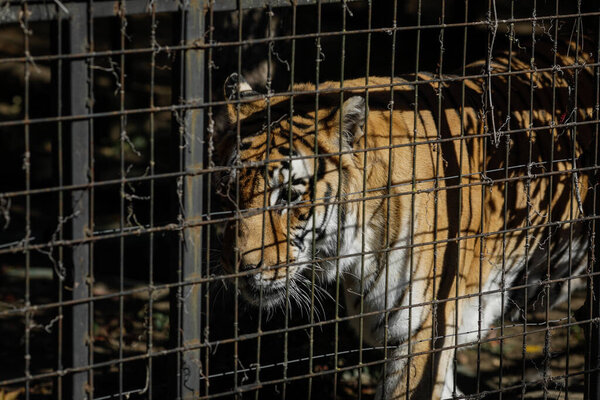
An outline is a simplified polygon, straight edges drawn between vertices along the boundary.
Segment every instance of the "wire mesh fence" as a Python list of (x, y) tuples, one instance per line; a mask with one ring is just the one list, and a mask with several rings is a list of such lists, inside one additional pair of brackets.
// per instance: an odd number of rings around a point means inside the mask
[(598, 111), (600, 107), (600, 7), (597, 1), (411, 0), (400, 2), (301, 0), (234, 0), (24, 1), (0, 0), (0, 361), (0, 399), (225, 398), (285, 399), (456, 398), (600, 398), (597, 256)]

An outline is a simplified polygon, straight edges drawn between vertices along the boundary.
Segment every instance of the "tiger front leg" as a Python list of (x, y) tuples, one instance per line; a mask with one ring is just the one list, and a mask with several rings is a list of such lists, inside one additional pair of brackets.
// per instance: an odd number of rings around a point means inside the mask
[(426, 321), (409, 340), (387, 353), (387, 360), (383, 368), (382, 380), (378, 392), (377, 399), (386, 400), (397, 400), (444, 399), (453, 397), (453, 393), (457, 395), (461, 394), (454, 384), (454, 373), (452, 360), (455, 350), (451, 348), (447, 349), (451, 341), (444, 339), (432, 340), (433, 331), (430, 316)]

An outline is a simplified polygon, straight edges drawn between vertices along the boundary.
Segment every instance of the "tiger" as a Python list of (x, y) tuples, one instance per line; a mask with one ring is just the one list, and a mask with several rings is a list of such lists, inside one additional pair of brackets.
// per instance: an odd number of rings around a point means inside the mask
[[(221, 177), (219, 191), (237, 216), (224, 227), (222, 267), (229, 274), (237, 274), (241, 294), (248, 303), (270, 311), (288, 306), (290, 298), (307, 305), (312, 285), (322, 287), (340, 279), (350, 323), (366, 344), (387, 347), (377, 399), (441, 399), (462, 395), (455, 382), (454, 352), (483, 340), (495, 321), (512, 310), (518, 317), (527, 311), (522, 308), (554, 280), (584, 272), (590, 240), (585, 216), (590, 214), (595, 122), (592, 54), (571, 43), (566, 51), (546, 51), (524, 60), (508, 52), (467, 65), (460, 76), (422, 72), (394, 77), (365, 77), (337, 82), (297, 83), (285, 94), (258, 93), (239, 74), (232, 74), (224, 84), (230, 129), (221, 143), (226, 173)], [(551, 297), (558, 299), (562, 290), (552, 288)]]

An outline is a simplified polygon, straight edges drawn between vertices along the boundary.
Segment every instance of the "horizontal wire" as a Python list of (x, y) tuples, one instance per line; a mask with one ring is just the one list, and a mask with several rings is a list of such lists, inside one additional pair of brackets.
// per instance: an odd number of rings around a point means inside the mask
[[(70, 191), (109, 186), (124, 183), (134, 183), (165, 179), (190, 176), (195, 176), (220, 172), (227, 172), (249, 168), (256, 168), (281, 162), (281, 160), (268, 160), (244, 162), (235, 165), (221, 166), (216, 166), (188, 169), (186, 171), (170, 172), (158, 174), (98, 181), (85, 184), (76, 184), (25, 190), (11, 191), (0, 193), (0, 198), (12, 198), (29, 195), (54, 193), (61, 191)], [(390, 146), (388, 145), (320, 154), (294, 156), (292, 160), (304, 160), (325, 159), (331, 157), (373, 152), (373, 151), (395, 149), (406, 147), (412, 147), (451, 142), (473, 140), (479, 138), (491, 137), (493, 132), (480, 134), (475, 134), (463, 137), (454, 137), (402, 143)], [(598, 124), (600, 120), (585, 121), (518, 129), (500, 132), (507, 136), (549, 129), (556, 129)], [(453, 179), (458, 176), (439, 177), (440, 180)], [(465, 177), (480, 174), (480, 171), (475, 173), (461, 175)], [(536, 162), (535, 166), (546, 164), (546, 161)], [(433, 181), (429, 179), (416, 181), (420, 183)], [(487, 172), (494, 172), (503, 171), (503, 169), (494, 169)], [(555, 164), (566, 160), (554, 160)], [(523, 164), (513, 168), (527, 167)], [(392, 185), (393, 188), (400, 185)], [(569, 171), (576, 171), (574, 168)]]
[(314, 39), (326, 37), (347, 36), (374, 33), (386, 33), (429, 30), (434, 29), (442, 29), (472, 27), (478, 26), (487, 27), (493, 24), (508, 24), (538, 21), (573, 19), (584, 17), (600, 16), (600, 11), (577, 14), (567, 14), (505, 19), (450, 23), (413, 26), (394, 26), (378, 28), (364, 29), (291, 35), (283, 35), (265, 38), (252, 38), (240, 41), (234, 41), (207, 43), (203, 41), (195, 41), (190, 44), (185, 44), (169, 46), (152, 47), (132, 49), (97, 51), (58, 55), (33, 55), (17, 57), (8, 57), (0, 59), (0, 63), (19, 63), (64, 60), (91, 59), (91, 58), (126, 55), (136, 55), (163, 51), (168, 52), (175, 52), (185, 50), (204, 50), (227, 47), (237, 47), (262, 44), (269, 44), (274, 42), (301, 39)]
[[(600, 62), (593, 63), (565, 65), (523, 70), (460, 76), (447, 75), (442, 78), (434, 78), (423, 80), (401, 81), (392, 83), (325, 88), (321, 88), (313, 90), (295, 90), (274, 93), (264, 97), (289, 97), (314, 94), (355, 92), (368, 90), (401, 87), (411, 87), (415, 85), (428, 85), (434, 83), (442, 84), (455, 82), (459, 83), (466, 80), (500, 77), (515, 76), (526, 74), (548, 72), (554, 72), (558, 66), (561, 70), (588, 68), (600, 66)], [(0, 121), (0, 127), (8, 127), (55, 122), (64, 122), (124, 116), (165, 112), (173, 112), (228, 105), (251, 103), (263, 98), (258, 97), (253, 99), (227, 100), (207, 102), (188, 101), (184, 104), (173, 104), (166, 106), (159, 106), (131, 109), (96, 112), (87, 114), (32, 118), (4, 121)], [(572, 126), (576, 123), (554, 124), (553, 127)], [(507, 133), (520, 131), (523, 129), (502, 131)], [(576, 124), (582, 124), (589, 121), (583, 121)], [(475, 137), (473, 134), (468, 137)]]
[[(241, 218), (241, 215), (229, 218), (210, 219), (202, 220), (187, 220), (181, 223), (174, 223), (146, 228), (142, 227), (137, 227), (129, 231), (111, 233), (100, 236), (90, 236), (83, 238), (73, 239), (53, 240), (48, 242), (32, 244), (23, 240), (19, 242), (23, 246), (4, 248), (0, 248), (0, 255), (17, 253), (26, 250), (44, 250), (55, 247), (79, 245), (123, 237), (145, 235), (151, 233), (177, 231), (231, 221)], [(417, 243), (412, 245), (405, 245), (363, 253), (356, 253), (338, 257), (352, 257), (363, 254), (369, 254), (396, 249), (404, 249), (414, 247), (421, 247), (435, 244), (456, 242), (462, 240), (490, 237), (496, 235), (506, 233), (521, 232), (537, 228), (557, 226), (567, 224), (594, 220), (600, 218), (600, 216), (589, 216), (560, 221), (553, 221), (525, 227), (518, 227), (457, 237)], [(412, 194), (408, 192), (400, 193), (386, 194), (364, 198), (324, 201), (320, 203), (312, 203), (300, 205), (290, 205), (270, 206), (265, 210), (289, 210), (299, 208), (316, 207), (322, 205), (345, 204), (389, 198)], [(477, 186), (490, 186), (491, 182), (483, 180), (483, 181), (459, 185), (417, 190), (416, 194), (431, 193), (436, 191)], [(524, 180), (530, 180), (534, 177), (560, 175), (563, 171), (553, 171), (540, 174), (530, 176), (520, 176), (509, 178), (501, 178), (493, 181), (493, 183), (513, 182)], [(572, 169), (572, 173), (596, 170), (597, 166)], [(255, 215), (266, 211), (262, 209), (252, 211), (246, 215)], [(330, 256), (318, 259), (322, 261), (330, 260)], [(300, 263), (290, 263), (289, 266), (296, 265)]]
[[(214, 346), (229, 343), (238, 342), (246, 339), (253, 335), (240, 335), (237, 339), (216, 341), (206, 343), (197, 343), (192, 345), (175, 347), (170, 349), (161, 350), (150, 353), (147, 352), (142, 354), (129, 356), (113, 360), (109, 360), (95, 363), (84, 367), (66, 368), (62, 370), (37, 374), (26, 377), (9, 379), (0, 381), (0, 386), (14, 385), (28, 380), (32, 381), (46, 379), (58, 376), (65, 376), (69, 374), (113, 366), (117, 364), (130, 362), (165, 356), (176, 353), (190, 351), (205, 348), (211, 349)], [(378, 363), (390, 362), (418, 356), (439, 353), (444, 351), (460, 349), (470, 347), (478, 343), (484, 344), (496, 341), (528, 336), (553, 330), (563, 329), (569, 327), (595, 323), (600, 323), (600, 317), (569, 323), (542, 329), (529, 331), (525, 333), (521, 332), (490, 338), (483, 339), (476, 341), (462, 344), (440, 347), (430, 350), (408, 354), (399, 355), (391, 357), (386, 360), (379, 360), (361, 364), (361, 367), (380, 364)], [(299, 376), (294, 376), (295, 379), (305, 379), (311, 376), (316, 377), (327, 373), (331, 371), (322, 371)], [(424, 339), (417, 342), (422, 342), (441, 339), (448, 337), (454, 337), (454, 333), (447, 335), (439, 335), (433, 338)], [(220, 393), (217, 395), (225, 395), (229, 393)], [(356, 366), (352, 366), (347, 369), (354, 369)], [(331, 324), (337, 321), (332, 319)], [(343, 370), (339, 367), (338, 371)], [(269, 382), (263, 382), (264, 385)]]
[[(13, 63), (30, 63), (63, 60), (89, 60), (94, 58), (190, 50), (197, 50), (265, 44), (281, 41), (404, 31), (483, 26), (550, 20), (554, 21), (600, 15), (600, 11), (585, 13), (453, 23), (351, 30), (347, 31), (259, 38), (240, 41), (206, 43), (202, 40), (183, 45), (79, 53), (64, 55), (27, 55), (23, 57), (9, 57), (0, 59), (0, 64)], [(556, 279), (546, 279), (533, 283), (427, 302), (402, 306), (282, 329), (268, 330), (221, 340), (207, 341), (189, 346), (183, 346), (100, 362), (82, 367), (60, 369), (50, 372), (0, 381), (0, 386), (51, 378), (141, 360), (199, 349), (210, 349), (221, 344), (242, 342), (264, 336), (322, 326), (414, 307), (421, 307), (533, 287), (541, 287), (556, 283), (600, 275), (600, 271)], [(88, 244), (99, 241), (158, 232), (175, 232), (195, 227), (238, 220), (240, 217), (224, 218), (229, 212), (211, 212), (193, 220), (153, 227), (145, 225), (94, 231), (90, 237), (74, 240), (58, 240), (45, 243), (34, 243), (34, 239), (0, 244), (0, 254)], [(352, 366), (336, 367), (336, 369), (239, 386), (237, 390), (198, 397), (206, 400), (255, 390), (265, 386), (332, 374), (364, 367), (391, 363), (404, 358), (463, 348), (478, 344), (531, 335), (556, 329), (600, 322), (599, 318), (561, 324), (571, 318), (565, 317), (543, 322), (558, 325), (536, 330), (480, 340), (473, 342), (379, 360)], [(556, 171), (462, 184), (377, 196), (366, 197), (365, 194), (381, 190), (377, 188), (346, 194), (350, 196), (363, 194), (363, 198), (330, 201), (325, 197), (322, 202), (301, 203), (295, 206), (276, 206), (244, 211), (256, 213), (317, 206), (321, 204), (346, 204), (413, 194), (436, 193), (440, 191), (513, 182), (596, 171), (599, 166)], [(0, 193), (0, 199), (96, 188), (197, 175), (265, 165), (269, 163), (241, 163), (234, 166), (213, 167), (144, 176), (93, 182), (89, 184), (58, 186)], [(213, 275), (189, 281), (146, 286), (88, 298), (25, 306), (0, 312), (0, 318), (10, 317), (47, 310), (54, 308), (112, 299), (146, 291), (151, 296), (155, 291), (212, 282), (219, 280), (252, 275), (257, 271), (246, 271), (235, 274)], [(84, 115), (72, 115), (5, 121), (0, 122), (0, 128), (85, 120), (90, 121), (101, 118), (164, 112), (176, 113), (189, 110), (247, 102), (243, 101), (194, 102), (160, 107), (142, 108), (103, 112)], [(437, 79), (400, 82), (396, 84), (372, 85), (309, 91), (291, 91), (274, 95), (291, 97), (304, 94), (341, 93), (352, 91), (441, 83), (463, 82), (468, 79), (475, 79), (556, 71), (556, 66), (545, 68), (456, 77), (450, 76)], [(486, 232), (454, 238), (323, 258), (318, 261), (330, 261), (391, 251), (493, 236), (497, 235), (596, 220), (600, 215), (491, 232)], [(297, 159), (311, 159), (387, 149), (489, 137), (491, 132), (459, 138), (441, 138), (420, 142), (302, 157)], [(482, 391), (476, 395), (462, 395), (457, 398), (471, 398), (510, 391), (548, 381), (555, 381), (596, 371), (592, 369), (575, 373), (529, 381), (495, 390)], [(598, 120), (508, 130), (500, 133), (510, 135), (548, 129), (567, 128), (598, 124)], [(359, 353), (356, 349), (339, 352), (321, 354), (286, 361), (285, 365), (343, 354)], [(257, 370), (249, 368), (209, 375), (202, 378), (207, 380)], [(490, 332), (501, 328), (491, 327), (486, 329), (436, 337), (423, 340), (428, 341), (480, 332)], [(600, 62), (559, 67), (563, 70), (598, 67)], [(146, 387), (118, 393), (124, 396), (145, 393)], [(284, 362), (255, 366), (264, 369), (284, 365)], [(305, 261), (269, 267), (264, 269), (307, 264)], [(483, 176), (478, 172), (460, 176), (464, 178)], [(508, 169), (518, 170), (532, 165), (519, 165)], [(390, 186), (397, 189), (412, 183), (404, 183)], [(446, 176), (439, 180), (454, 180), (458, 176)], [(526, 326), (541, 326), (542, 323), (527, 323)], [(380, 350), (377, 348), (364, 348), (359, 351)], [(502, 328), (524, 326), (516, 323)], [(47, 3), (28, 1), (28, 5)], [(429, 183), (433, 180), (422, 180), (418, 184)], [(110, 395), (96, 399), (106, 399), (114, 397)], [(9, 0), (6, 4), (21, 5)], [(537, 168), (547, 163), (535, 163)]]
[[(353, 319), (366, 317), (377, 316), (383, 313), (392, 312), (421, 307), (443, 304), (449, 302), (460, 300), (465, 300), (481, 296), (486, 296), (520, 290), (530, 288), (536, 288), (540, 287), (577, 279), (590, 278), (596, 276), (600, 276), (600, 272), (587, 272), (583, 274), (562, 278), (539, 280), (541, 281), (534, 283), (528, 283), (520, 285), (515, 285), (509, 288), (503, 288), (479, 292), (418, 303), (413, 303), (409, 305), (402, 305), (376, 311), (364, 312), (358, 315), (339, 317), (338, 321), (349, 321)], [(201, 278), (191, 281), (163, 284), (150, 287), (136, 288), (98, 296), (71, 300), (55, 303), (47, 303), (39, 305), (31, 305), (18, 308), (16, 307), (6, 310), (0, 312), (0, 318), (8, 318), (21, 315), (27, 312), (36, 312), (48, 310), (64, 305), (71, 305), (109, 300), (134, 294), (148, 292), (151, 296), (154, 291), (176, 288), (179, 287), (197, 285), (211, 280), (208, 279), (222, 279), (226, 276), (217, 276), (219, 277)], [(285, 327), (241, 336), (245, 339), (253, 339), (261, 336), (278, 334), (286, 331)], [(336, 321), (327, 320), (325, 321), (320, 321), (310, 324), (299, 325), (288, 329), (288, 331), (300, 330), (312, 327), (321, 327)]]

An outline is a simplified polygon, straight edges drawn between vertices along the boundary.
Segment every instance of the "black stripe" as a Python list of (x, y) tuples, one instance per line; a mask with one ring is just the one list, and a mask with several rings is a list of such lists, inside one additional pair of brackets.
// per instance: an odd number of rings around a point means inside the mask
[[(293, 120), (292, 121), (293, 128), (294, 127), (301, 129), (308, 129), (314, 126), (315, 125), (310, 125), (306, 124)], [(306, 119), (311, 119), (309, 118), (308, 118)]]
[(333, 191), (332, 185), (328, 182), (326, 182), (327, 188), (324, 195), (325, 209), (323, 220), (320, 227), (316, 229), (317, 236), (316, 239), (318, 241), (324, 237), (326, 233), (324, 228), (327, 221), (330, 209), (330, 201)]
[(293, 186), (300, 185), (300, 184), (305, 185), (307, 182), (307, 180), (303, 178), (296, 178), (292, 180), (292, 184)]

